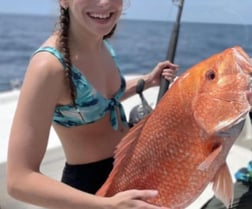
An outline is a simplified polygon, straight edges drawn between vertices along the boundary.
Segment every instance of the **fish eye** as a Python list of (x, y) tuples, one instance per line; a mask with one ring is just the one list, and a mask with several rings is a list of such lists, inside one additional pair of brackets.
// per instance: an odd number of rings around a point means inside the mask
[(214, 71), (212, 70), (210, 70), (206, 72), (206, 79), (210, 80), (214, 80), (216, 76)]

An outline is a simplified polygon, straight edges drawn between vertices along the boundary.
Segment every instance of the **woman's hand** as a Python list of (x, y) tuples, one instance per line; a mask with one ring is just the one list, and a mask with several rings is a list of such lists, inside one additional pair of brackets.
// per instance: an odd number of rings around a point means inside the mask
[(156, 197), (158, 194), (159, 193), (155, 190), (130, 190), (122, 192), (121, 192), (111, 197), (109, 201), (112, 205), (111, 207), (111, 204), (109, 208), (114, 209), (163, 209), (166, 207), (160, 207), (146, 202), (148, 199)]
[[(171, 82), (173, 81), (173, 80), (176, 76), (178, 69), (178, 65), (174, 64), (169, 61), (165, 61), (158, 63), (154, 69), (149, 73), (142, 76), (139, 78), (144, 80), (144, 89), (148, 89), (148, 88), (160, 85), (161, 78), (163, 75), (163, 77)], [(138, 78), (128, 80), (126, 86), (125, 94), (121, 100), (123, 100), (128, 98), (131, 96), (136, 94), (136, 86), (138, 85), (139, 77), (136, 77)]]
[(148, 74), (149, 78), (150, 83), (151, 81), (151, 86), (153, 86), (160, 85), (161, 77), (162, 76), (169, 81), (172, 82), (176, 76), (176, 75), (178, 71), (178, 65), (174, 64), (169, 61), (165, 61), (158, 63), (154, 69)]

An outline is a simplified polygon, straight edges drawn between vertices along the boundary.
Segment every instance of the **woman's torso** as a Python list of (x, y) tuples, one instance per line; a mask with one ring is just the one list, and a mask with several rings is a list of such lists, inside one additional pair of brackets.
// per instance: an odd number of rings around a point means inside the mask
[[(73, 164), (79, 164), (97, 161), (103, 159), (107, 158), (112, 156), (115, 148), (119, 141), (128, 131), (128, 127), (120, 120), (120, 110), (117, 106), (115, 110), (118, 123), (118, 127), (116, 130), (111, 124), (111, 116), (108, 110), (100, 119), (93, 122), (93, 123), (69, 127), (62, 126), (62, 125), (53, 123), (53, 126), (61, 141), (65, 152), (68, 163)], [(102, 98), (107, 99), (112, 98), (118, 91), (122, 82), (120, 73), (114, 61), (108, 51), (102, 50), (100, 56), (92, 53), (80, 56), (73, 54), (72, 64), (77, 67), (80, 72), (100, 95)], [(62, 84), (62, 95), (60, 95), (58, 103), (60, 105), (67, 105), (72, 103), (70, 95), (69, 88), (66, 88), (67, 82)], [(52, 36), (42, 45), (56, 48), (56, 36)], [(64, 73), (63, 69), (61, 73)]]

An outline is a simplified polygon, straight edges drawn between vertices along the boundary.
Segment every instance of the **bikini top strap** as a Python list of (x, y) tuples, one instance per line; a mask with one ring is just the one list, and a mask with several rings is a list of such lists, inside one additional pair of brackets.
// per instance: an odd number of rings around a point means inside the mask
[[(41, 47), (36, 50), (33, 54), (34, 55), (40, 52), (41, 52), (45, 51), (50, 53), (56, 57), (61, 63), (64, 67), (66, 66), (65, 63), (64, 58), (61, 52), (55, 48), (54, 47), (44, 46), (46, 47)], [(116, 55), (115, 51), (111, 45), (108, 41), (104, 40), (104, 43), (107, 48), (109, 51), (114, 60), (116, 61)]]
[(115, 50), (113, 48), (110, 43), (106, 40), (104, 40), (104, 43), (107, 48), (108, 49), (110, 53), (113, 58), (113, 60), (116, 56)]
[(50, 47), (46, 46), (47, 47), (41, 47), (36, 50), (33, 54), (33, 56), (38, 53), (41, 52), (48, 52), (55, 56), (64, 67), (65, 70), (66, 65), (64, 59), (64, 58), (61, 52), (55, 48), (54, 47)]

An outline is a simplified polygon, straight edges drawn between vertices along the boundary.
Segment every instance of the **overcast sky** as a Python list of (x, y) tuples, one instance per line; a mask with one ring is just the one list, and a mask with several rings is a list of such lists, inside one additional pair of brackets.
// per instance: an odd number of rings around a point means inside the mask
[[(216, 22), (227, 23), (250, 24), (252, 23), (252, 0), (184, 0), (184, 8), (182, 17), (182, 21), (199, 22)], [(174, 20), (175, 16), (177, 13), (177, 7), (172, 4), (172, 0), (125, 0), (130, 2), (130, 7), (125, 10), (125, 14), (121, 18), (139, 19), (158, 20)], [(44, 0), (40, 1), (36, 0), (10, 0), (6, 1), (2, 1), (0, 8), (0, 13), (11, 13), (32, 14), (53, 15), (57, 15), (58, 11), (57, 4), (58, 0)]]

